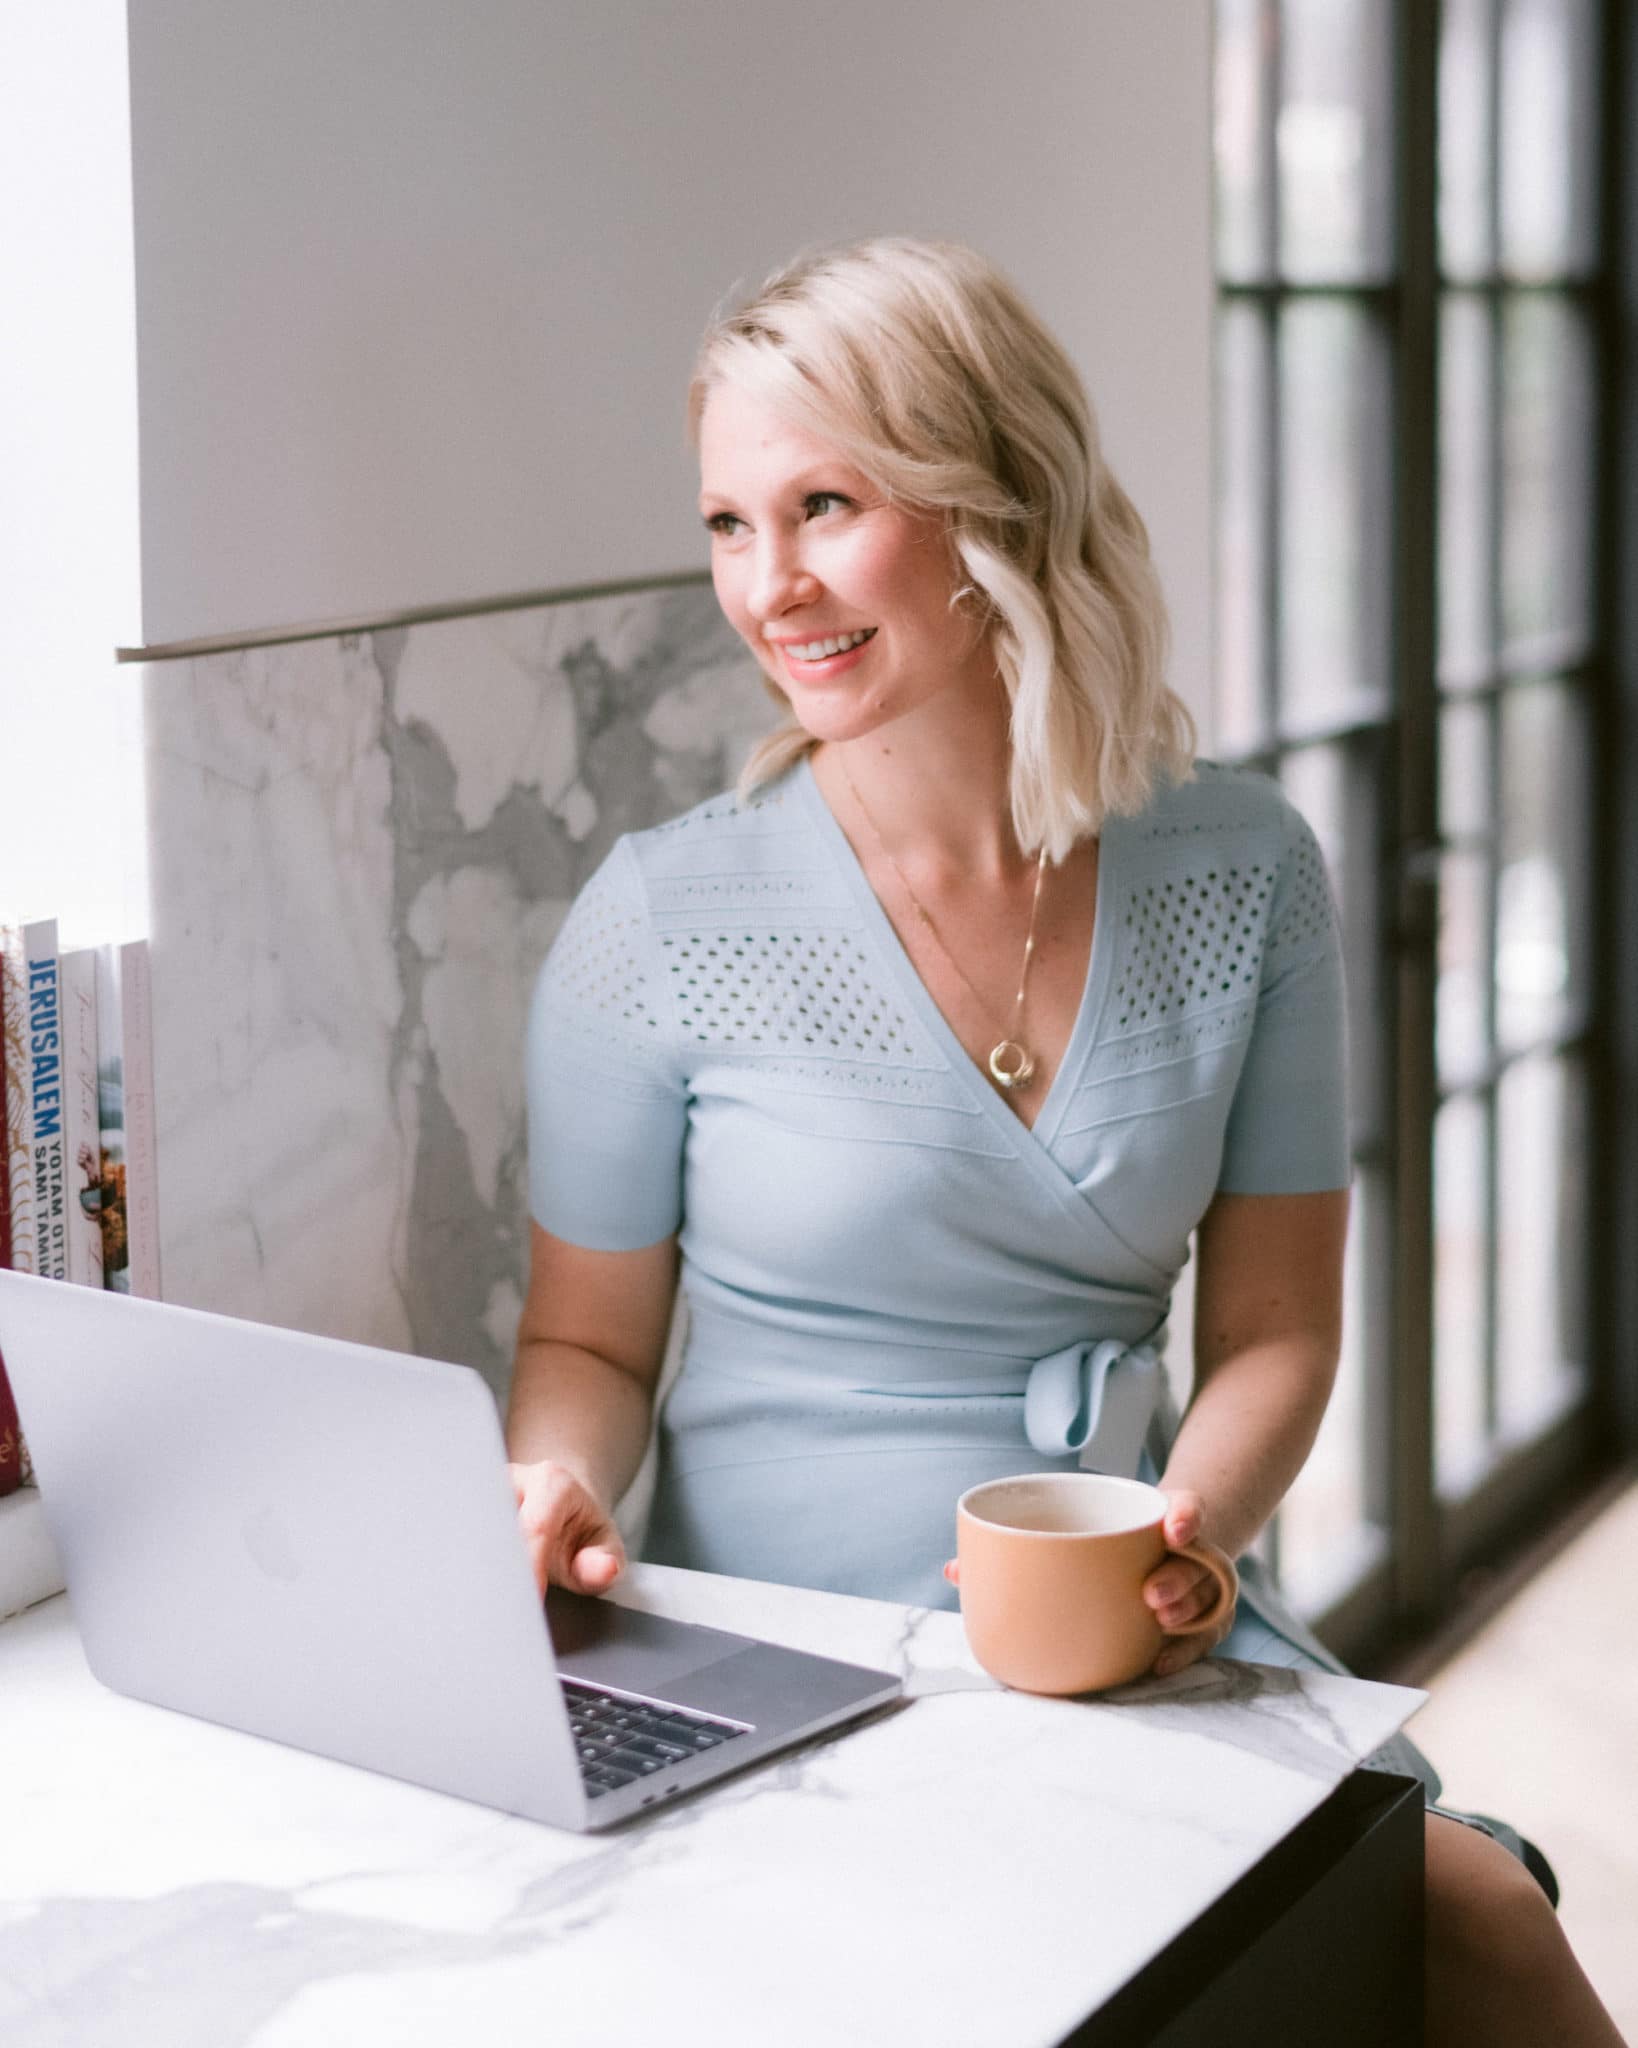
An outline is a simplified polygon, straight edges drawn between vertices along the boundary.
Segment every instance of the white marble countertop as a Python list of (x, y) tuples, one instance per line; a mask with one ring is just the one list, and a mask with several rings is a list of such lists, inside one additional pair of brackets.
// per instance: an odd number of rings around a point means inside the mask
[(0, 1627), (0, 2040), (16, 2048), (503, 2048), (526, 2043), (791, 2048), (934, 2040), (949, 2048), (1057, 2043), (1310, 1811), (1420, 1704), (1422, 1694), (1380, 1684), (1217, 1662), (1094, 1701), (1053, 1702), (1000, 1692), (970, 1664), (958, 1616), (640, 1566), (621, 1589), (628, 1602), (904, 1672), (910, 1706), (603, 1836), (575, 1837), (118, 1697), (89, 1677), (65, 1599), (48, 1600)]

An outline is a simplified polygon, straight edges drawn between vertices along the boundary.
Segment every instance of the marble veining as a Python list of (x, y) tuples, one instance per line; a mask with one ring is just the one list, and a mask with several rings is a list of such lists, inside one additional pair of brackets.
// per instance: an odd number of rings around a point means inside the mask
[(154, 665), (145, 679), (163, 1272), (169, 1299), (476, 1365), (499, 1391), (506, 1382), (527, 1263), (521, 1034), (532, 977), (573, 896), (621, 832), (654, 824), (727, 785), (774, 714), (756, 672), (703, 584)]
[(928, 2039), (976, 2048), (1057, 2042), (1271, 1846), (1415, 1708), (1419, 1694), (1330, 1675), (1213, 1664), (1091, 1701), (1049, 1701), (1004, 1692), (971, 1664), (957, 1615), (637, 1566), (619, 1592), (634, 1604), (903, 1672), (908, 1701), (861, 1728), (815, 1743), (603, 1837), (576, 1837), (116, 1697), (90, 1679), (64, 1601), (52, 1601), (0, 1627), (0, 1749), (35, 1761), (0, 1833), (0, 2035), (10, 2048), (446, 2048), (449, 2041), (577, 2040), (797, 2048)]

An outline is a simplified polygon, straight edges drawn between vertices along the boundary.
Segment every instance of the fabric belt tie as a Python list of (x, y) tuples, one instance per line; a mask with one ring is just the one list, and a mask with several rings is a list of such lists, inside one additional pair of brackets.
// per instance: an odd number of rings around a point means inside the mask
[(1138, 1472), (1140, 1456), (1161, 1395), (1164, 1374), (1157, 1351), (1149, 1342), (1128, 1348), (1115, 1340), (1072, 1345), (1039, 1360), (1029, 1371), (1024, 1396), (1024, 1427), (1033, 1450), (1052, 1457), (1078, 1453), (1080, 1468), (1129, 1478)]

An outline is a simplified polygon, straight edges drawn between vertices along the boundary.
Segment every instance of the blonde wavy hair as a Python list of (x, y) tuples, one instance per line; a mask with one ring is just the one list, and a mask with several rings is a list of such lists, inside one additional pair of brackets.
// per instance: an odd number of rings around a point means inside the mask
[[(892, 499), (943, 516), (962, 580), (954, 601), (970, 606), (988, 630), (1010, 704), (1012, 815), (1020, 847), (1060, 861), (1077, 841), (1100, 830), (1105, 816), (1140, 812), (1160, 779), (1189, 780), (1197, 741), (1193, 717), (1165, 680), (1170, 624), (1142, 518), (1103, 460), (1095, 416), (1070, 359), (1014, 289), (981, 255), (960, 245), (887, 236), (808, 252), (774, 274), (746, 304), (715, 316), (701, 344), (689, 393), (688, 422), (694, 441), (712, 387), (731, 382), (830, 444)], [(739, 779), (741, 801), (783, 773), (816, 743), (794, 718), (757, 746)], [(765, 678), (771, 696), (789, 708), (784, 692)]]

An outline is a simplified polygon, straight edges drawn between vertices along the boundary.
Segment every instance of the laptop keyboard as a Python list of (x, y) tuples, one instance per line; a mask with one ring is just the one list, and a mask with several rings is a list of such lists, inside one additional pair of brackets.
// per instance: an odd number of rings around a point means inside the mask
[(745, 1726), (669, 1705), (635, 1700), (563, 1678), (562, 1687), (588, 1798), (622, 1787), (752, 1731)]

